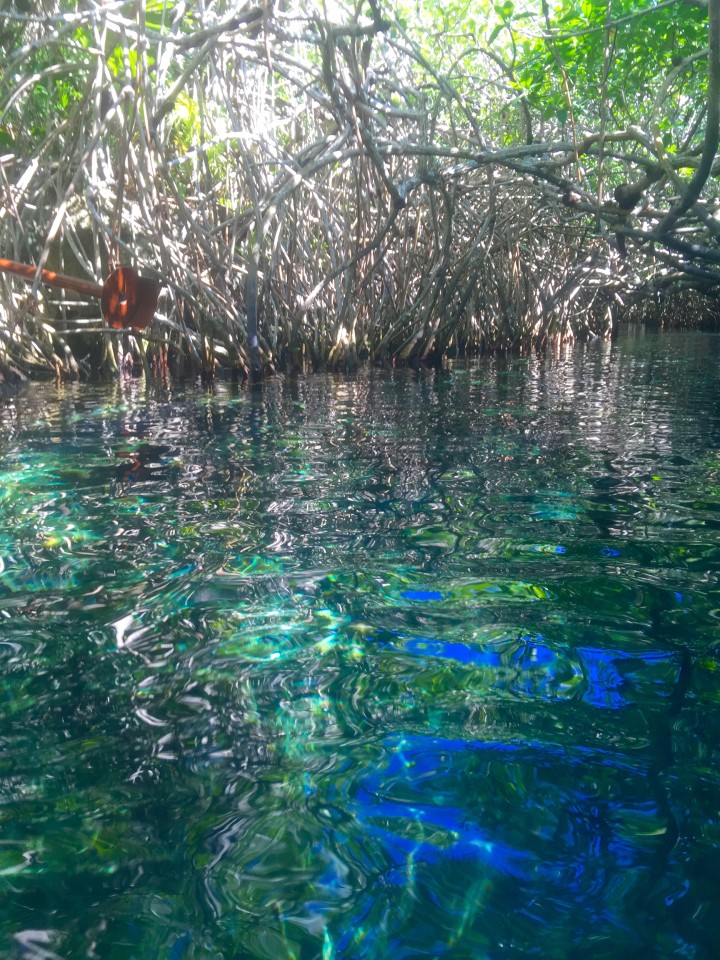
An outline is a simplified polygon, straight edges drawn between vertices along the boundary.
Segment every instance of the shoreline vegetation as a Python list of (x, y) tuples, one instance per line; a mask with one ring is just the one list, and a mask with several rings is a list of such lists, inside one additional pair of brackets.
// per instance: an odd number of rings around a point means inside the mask
[[(610, 337), (621, 323), (716, 325), (720, 284), (720, 159), (720, 0), (667, 0), (648, 8), (633, 0), (534, 2), (293, 2), (119, 3), (11, 0), (0, 15), (0, 256), (38, 268), (34, 281), (0, 273), (0, 378), (7, 381), (30, 377), (87, 378), (133, 367), (154, 376), (255, 378), (276, 370), (351, 369), (363, 363), (428, 364), (490, 351), (544, 350), (579, 338)], [(123, 333), (105, 327), (98, 302), (42, 288), (41, 271), (50, 270), (98, 285), (120, 265), (162, 284), (155, 320), (145, 331)]]

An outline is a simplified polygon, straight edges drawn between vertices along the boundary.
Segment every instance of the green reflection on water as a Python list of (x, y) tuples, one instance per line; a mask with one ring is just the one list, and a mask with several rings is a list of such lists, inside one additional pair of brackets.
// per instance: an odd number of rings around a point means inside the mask
[(170, 392), (129, 381), (106, 389), (37, 387), (0, 408), (0, 956), (164, 958), (578, 957), (711, 957), (717, 937), (720, 686), (718, 338), (689, 336), (579, 349), (562, 360), (498, 361), (441, 373), (382, 372), (271, 382), (261, 391)]

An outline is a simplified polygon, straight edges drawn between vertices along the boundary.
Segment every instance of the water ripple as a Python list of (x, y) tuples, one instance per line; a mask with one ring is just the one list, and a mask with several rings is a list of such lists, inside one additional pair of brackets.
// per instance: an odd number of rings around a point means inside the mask
[(720, 690), (717, 667), (720, 554), (714, 537), (720, 502), (718, 339), (687, 337), (580, 348), (558, 360), (500, 358), (439, 372), (369, 371), (355, 377), (278, 378), (257, 392), (218, 385), (208, 393), (178, 393), (129, 380), (106, 388), (42, 387), (0, 406), (0, 891), (0, 954), (124, 957), (373, 960), (378, 957), (597, 960), (642, 956), (712, 960), (717, 941)]

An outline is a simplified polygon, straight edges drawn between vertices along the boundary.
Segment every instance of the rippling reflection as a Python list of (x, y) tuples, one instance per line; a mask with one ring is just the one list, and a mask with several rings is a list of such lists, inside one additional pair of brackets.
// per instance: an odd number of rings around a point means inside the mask
[(349, 960), (396, 958), (611, 960), (645, 957), (711, 959), (720, 936), (720, 773), (720, 590), (719, 338), (692, 335), (581, 348), (555, 360), (498, 360), (438, 373), (394, 371), (271, 382), (260, 391), (165, 392), (132, 380), (107, 389), (37, 387), (0, 403), (0, 955), (10, 957)]

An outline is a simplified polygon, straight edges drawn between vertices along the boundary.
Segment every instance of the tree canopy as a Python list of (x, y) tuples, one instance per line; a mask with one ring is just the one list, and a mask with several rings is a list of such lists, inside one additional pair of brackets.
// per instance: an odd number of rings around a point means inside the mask
[[(720, 103), (720, 0), (570, 0), (491, 3), (487, 0), (319, 2), (292, 0), (253, 2), (153, 0), (143, 3), (9, 0), (0, 9), (0, 158), (1, 256), (98, 280), (121, 262), (160, 280), (164, 287), (156, 322), (148, 334), (149, 352), (168, 348), (188, 371), (356, 363), (364, 359), (418, 361), (494, 348), (543, 346), (584, 334), (605, 336), (628, 310), (713, 312), (720, 272), (717, 146)], [(37, 299), (15, 280), (5, 277), (0, 316), (0, 353), (6, 367), (80, 370), (77, 330), (98, 329), (98, 311)]]

